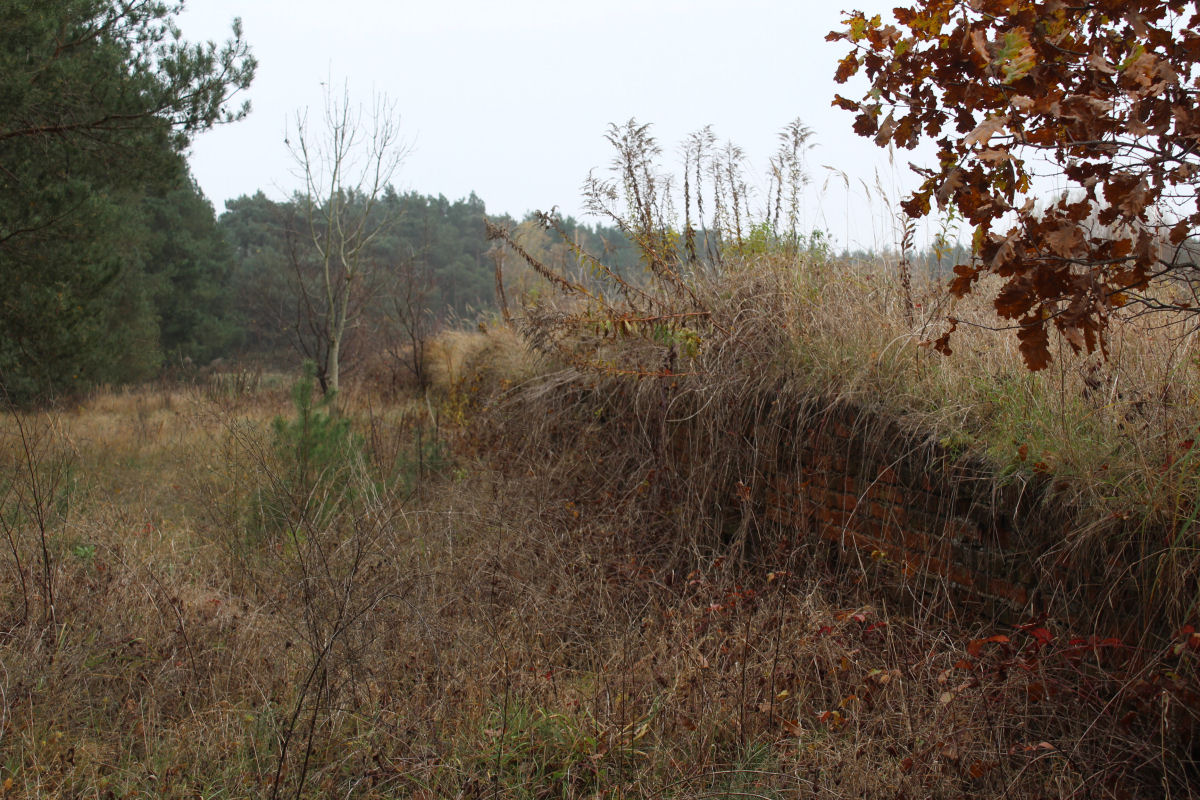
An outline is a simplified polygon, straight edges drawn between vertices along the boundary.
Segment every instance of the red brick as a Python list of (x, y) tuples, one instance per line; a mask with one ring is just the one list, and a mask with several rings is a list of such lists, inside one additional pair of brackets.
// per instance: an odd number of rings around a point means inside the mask
[(847, 468), (847, 461), (844, 455), (840, 452), (840, 448), (831, 446), (823, 449), (813, 460), (813, 465), (818, 471), (826, 476), (826, 480), (835, 475), (845, 475)]
[(834, 508), (830, 510), (832, 511), (831, 521), (836, 524), (843, 526), (849, 526), (858, 522), (860, 517), (854, 511), (844, 510)]
[(779, 476), (774, 476), (767, 481), (767, 486), (768, 492), (791, 493), (794, 489), (794, 484), (787, 478)]
[(932, 512), (940, 515), (949, 504), (946, 498), (935, 493), (920, 491), (912, 493), (905, 498), (907, 507), (919, 509), (928, 513)]
[(907, 509), (901, 506), (880, 502), (870, 502), (868, 506), (868, 511), (871, 516), (884, 521), (891, 521), (902, 524), (906, 523), (908, 519)]
[(770, 521), (782, 524), (790, 524), (792, 521), (791, 517), (792, 515), (785, 510), (774, 506), (769, 506), (766, 510), (766, 518)]
[(968, 521), (956, 520), (951, 520), (946, 523), (945, 530), (945, 535), (954, 540), (959, 541), (966, 541), (978, 543), (983, 540), (982, 533), (978, 525)]
[(898, 475), (892, 467), (886, 467), (880, 471), (876, 479), (878, 483), (886, 485), (894, 486), (899, 483)]
[(943, 538), (937, 537), (930, 537), (928, 552), (935, 557), (944, 561), (954, 561), (954, 553), (952, 543)]
[(884, 550), (882, 544), (852, 529), (836, 525), (824, 525), (820, 532), (821, 537), (844, 547), (853, 547), (868, 554), (876, 550)]
[(902, 534), (903, 543), (906, 548), (917, 553), (924, 553), (929, 550), (929, 538), (924, 534), (913, 531), (905, 530)]
[(1025, 587), (1015, 584), (999, 578), (991, 578), (988, 583), (988, 590), (990, 594), (1002, 598), (1019, 607), (1025, 606), (1028, 600), (1028, 593)]
[(975, 582), (974, 577), (970, 570), (960, 564), (951, 562), (949, 565), (949, 576), (950, 580), (965, 587), (973, 587)]
[(830, 492), (829, 505), (833, 508), (845, 511), (864, 513), (866, 509), (860, 509), (860, 500), (855, 494), (839, 493)]
[(945, 560), (932, 555), (925, 555), (923, 564), (919, 564), (928, 572), (967, 586), (973, 585), (974, 581), (969, 571), (964, 567)]
[(903, 532), (900, 527), (892, 524), (883, 524), (874, 520), (869, 520), (864, 523), (864, 528), (871, 536), (879, 541), (886, 543), (892, 546), (899, 547), (903, 545)]
[(768, 499), (768, 507), (772, 507), (789, 514), (797, 513), (801, 511), (800, 505), (795, 498), (787, 497), (778, 498), (773, 502)]
[(899, 505), (905, 503), (905, 495), (899, 488), (893, 485), (874, 483), (867, 489), (867, 496), (872, 499)]

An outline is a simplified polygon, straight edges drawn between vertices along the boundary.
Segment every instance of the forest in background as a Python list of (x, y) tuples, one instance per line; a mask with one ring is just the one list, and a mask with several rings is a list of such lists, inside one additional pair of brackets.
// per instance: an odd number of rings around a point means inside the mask
[[(311, 196), (269, 197), (262, 192), (230, 200), (219, 216), (188, 170), (187, 155), (192, 138), (217, 125), (238, 122), (250, 108), (235, 101), (253, 80), (256, 62), (236, 23), (226, 43), (189, 44), (174, 26), (175, 3), (143, 2), (126, 5), (94, 0), (57, 0), (49, 3), (12, 2), (0, 10), (0, 273), (0, 384), (9, 402), (22, 406), (80, 397), (97, 386), (135, 384), (166, 374), (186, 376), (220, 361), (294, 370), (305, 359), (321, 360), (322, 336), (315, 328), (329, 306), (313, 288), (314, 242), (305, 212), (328, 207), (328, 196), (307, 207)], [(379, 232), (364, 255), (364, 269), (342, 345), (344, 369), (352, 375), (368, 358), (392, 373), (421, 370), (412, 349), (449, 322), (469, 324), (496, 311), (496, 265), (485, 229), (485, 202), (475, 194), (456, 200), (388, 187), (369, 199), (350, 190), (337, 194), (350, 214), (370, 206), (368, 223)], [(617, 216), (598, 209), (596, 225), (558, 218), (554, 231), (536, 214), (492, 217), (537, 261), (559, 273), (583, 276), (591, 256), (636, 281), (648, 279), (648, 263)], [(503, 286), (516, 299), (546, 292), (545, 278), (517, 258), (505, 266)], [(914, 266), (948, 269), (953, 257), (938, 246), (910, 258)], [(734, 176), (741, 165), (712, 162), (706, 169), (726, 170), (735, 208), (740, 208)], [(749, 247), (768, 245), (776, 230), (765, 224), (746, 236)], [(806, 233), (806, 246), (829, 253), (834, 244), (824, 232)], [(707, 246), (723, 247), (720, 220), (713, 219)], [(792, 152), (792, 188), (807, 180)], [(810, 134), (797, 120), (795, 146)], [(845, 253), (848, 259), (875, 259), (879, 253)]]
[[(12, 2), (0, 9), (0, 274), (0, 384), (9, 402), (24, 405), (80, 396), (95, 386), (137, 383), (171, 370), (202, 368), (219, 358), (295, 368), (311, 349), (311, 320), (320, 315), (319, 299), (299, 288), (312, 260), (311, 230), (304, 225), (301, 196), (271, 200), (261, 193), (232, 200), (219, 219), (190, 174), (186, 158), (192, 138), (214, 126), (239, 121), (250, 109), (236, 97), (250, 85), (257, 65), (236, 21), (225, 43), (189, 44), (174, 24), (180, 5), (164, 2), (111, 3), (104, 0), (56, 0), (44, 3)], [(397, 352), (398, 314), (407, 314), (407, 334), (431, 332), (451, 319), (470, 319), (494, 302), (494, 265), (485, 257), (484, 202), (474, 195), (456, 201), (388, 188), (372, 212), (383, 216), (362, 277), (371, 286), (346, 333), (346, 369), (364, 352)], [(626, 267), (637, 259), (618, 230), (564, 221), (573, 242)], [(501, 219), (516, 230), (528, 229), (528, 246), (541, 257), (557, 264), (556, 244), (520, 221)], [(363, 200), (350, 193), (343, 199), (349, 208)]]
[[(261, 192), (229, 201), (219, 218), (179, 160), (174, 162), (163, 180), (124, 194), (111, 210), (111, 226), (89, 218), (73, 226), (95, 224), (93, 241), (60, 240), (58, 248), (47, 249), (41, 236), (0, 249), (1, 266), (22, 278), (6, 287), (4, 322), (0, 323), (0, 379), (12, 400), (20, 404), (77, 394), (97, 385), (138, 383), (167, 371), (185, 375), (219, 360), (279, 368), (296, 368), (311, 348), (305, 299), (297, 284), (311, 256), (298, 199), (272, 200)], [(495, 307), (494, 267), (484, 229), (485, 203), (475, 195), (457, 200), (389, 189), (378, 212), (394, 220), (371, 248), (366, 279), (371, 285), (346, 341), (347, 365), (352, 372), (368, 352), (399, 362), (411, 336), (400, 324), (415, 313), (420, 317), (424, 336), (449, 323), (469, 321)], [(580, 224), (571, 218), (563, 222), (573, 241), (624, 268), (635, 269), (638, 257), (619, 229)], [(519, 222), (505, 216), (498, 220), (512, 227), (537, 257), (559, 265), (569, 256), (565, 243), (547, 234), (530, 216)], [(513, 290), (530, 289), (532, 278), (515, 272), (511, 281)], [(38, 259), (28, 251), (41, 247)]]
[[(412, 192), (402, 194), (389, 187), (372, 213), (381, 219), (382, 234), (371, 243), (363, 279), (367, 287), (344, 346), (351, 371), (368, 353), (399, 358), (414, 334), (404, 326), (416, 322), (424, 339), (446, 323), (473, 322), (480, 313), (490, 313), (495, 304), (495, 270), (484, 228), (486, 204), (475, 195), (454, 201)], [(297, 278), (311, 268), (312, 249), (299, 198), (275, 202), (261, 193), (228, 202), (227, 211), (211, 225), (212, 236), (226, 249), (224, 270), (218, 278), (227, 301), (225, 316), (230, 330), (222, 351), (170, 352), (174, 359), (190, 357), (196, 365), (219, 356), (239, 358), (273, 366), (293, 367), (316, 346), (308, 329), (310, 318)], [(584, 225), (567, 219), (564, 226), (582, 247), (608, 256), (631, 270), (638, 259), (629, 241), (618, 229)], [(532, 251), (557, 264), (567, 257), (566, 245), (548, 236), (530, 216), (520, 223), (505, 215), (498, 220), (515, 229)], [(509, 281), (513, 290), (529, 289), (531, 278), (515, 273)]]
[[(167, 373), (186, 376), (216, 362), (293, 370), (316, 347), (308, 327), (314, 317), (298, 281), (312, 266), (312, 243), (303, 217), (302, 198), (272, 199), (263, 192), (230, 200), (220, 215), (193, 180), (181, 155), (167, 155), (155, 180), (105, 195), (110, 207), (75, 209), (70, 227), (76, 236), (57, 237), (19, 232), (0, 241), (0, 268), (19, 278), (3, 288), (4, 319), (0, 323), (0, 381), (13, 403), (24, 404), (79, 395), (96, 386), (139, 383)], [(351, 373), (372, 356), (403, 372), (406, 349), (412, 346), (414, 316), (424, 339), (449, 324), (470, 324), (496, 311), (495, 267), (485, 229), (485, 216), (508, 229), (534, 259), (569, 275), (586, 269), (577, 252), (587, 252), (635, 281), (646, 265), (635, 245), (617, 225), (589, 224), (570, 218), (557, 220), (560, 230), (550, 229), (531, 211), (518, 221), (507, 215), (488, 216), (485, 201), (474, 194), (457, 200), (387, 188), (376, 211), (385, 233), (371, 245), (365, 279), (368, 284), (344, 348)], [(545, 281), (521, 262), (507, 265), (505, 289), (518, 297), (546, 290)], [(941, 252), (935, 246), (913, 256), (913, 265), (925, 273), (946, 270), (962, 247)], [(814, 232), (805, 246), (831, 253), (834, 244), (825, 233)], [(853, 261), (879, 260), (881, 254), (859, 250), (842, 256)]]

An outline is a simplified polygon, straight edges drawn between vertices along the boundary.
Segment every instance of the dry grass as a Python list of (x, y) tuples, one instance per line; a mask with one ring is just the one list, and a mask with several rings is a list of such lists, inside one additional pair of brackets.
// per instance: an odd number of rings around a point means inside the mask
[[(1138, 317), (1135, 310), (1116, 314), (1106, 357), (1076, 355), (1060, 340), (1051, 369), (1028, 373), (1017, 352), (1017, 339), (993, 311), (987, 284), (965, 300), (950, 302), (940, 282), (918, 279), (908, 291), (887, 262), (850, 263), (803, 255), (789, 258), (767, 254), (728, 263), (719, 278), (691, 277), (695, 301), (667, 284), (653, 312), (586, 307), (570, 298), (556, 305), (541, 301), (523, 322), (532, 339), (596, 375), (630, 372), (651, 376), (673, 361), (679, 377), (662, 397), (680, 419), (698, 414), (696, 428), (713, 425), (737, 431), (763, 423), (763, 404), (854, 406), (951, 452), (982, 459), (1000, 484), (1036, 485), (1053, 478), (1055, 508), (1074, 520), (1062, 545), (1072, 559), (1087, 559), (1089, 551), (1111, 555), (1113, 536), (1128, 542), (1145, 588), (1154, 580), (1159, 603), (1171, 603), (1170, 619), (1175, 628), (1197, 620), (1200, 555), (1195, 524), (1200, 508), (1200, 478), (1194, 447), (1200, 422), (1200, 375), (1195, 321), (1162, 313)], [(698, 309), (705, 314), (663, 336), (644, 327), (625, 339), (610, 336), (603, 320), (631, 318), (667, 320)], [(945, 329), (950, 315), (959, 320), (952, 357), (939, 356), (930, 345)], [(702, 342), (698, 353), (682, 356), (681, 332)], [(743, 413), (721, 415), (720, 402), (741, 404)], [(709, 439), (716, 458), (737, 458)], [(771, 444), (756, 441), (755, 454)]]
[[(716, 299), (714, 308), (734, 310), (725, 325), (737, 331), (725, 345), (744, 361), (747, 350), (758, 355), (749, 371), (719, 353), (700, 368), (709, 377), (698, 391), (708, 395), (737, 374), (765, 375), (739, 391), (751, 397), (763, 384), (792, 397), (860, 407), (907, 430), (913, 438), (934, 440), (944, 452), (981, 459), (997, 486), (1053, 485), (1053, 491), (1034, 500), (1047, 504), (1046, 515), (1065, 520), (1061, 540), (1046, 557), (1085, 562), (1111, 586), (1134, 582), (1149, 623), (1173, 634), (1196, 620), (1200, 609), (1200, 531), (1195, 527), (1200, 506), (1200, 476), (1194, 446), (1200, 426), (1200, 373), (1194, 320), (1162, 314), (1138, 317), (1132, 311), (1114, 319), (1108, 357), (1076, 355), (1061, 341), (1051, 369), (1029, 374), (1018, 355), (1016, 339), (991, 310), (987, 285), (975, 296), (950, 304), (940, 283), (917, 284), (913, 324), (907, 322), (902, 287), (886, 265), (842, 264), (775, 265), (764, 270), (762, 259), (734, 280), (733, 306)], [(951, 358), (934, 353), (927, 343), (944, 331), (948, 314), (960, 319)]]
[(932, 331), (907, 326), (899, 292), (880, 272), (812, 263), (736, 272), (708, 295), (717, 326), (706, 335), (691, 378), (634, 380), (559, 368), (532, 356), (505, 330), (445, 337), (433, 357), (436, 387), (428, 396), (384, 403), (368, 387), (350, 387), (341, 401), (361, 443), (299, 483), (271, 431), (273, 417), (294, 414), (282, 389), (154, 389), (98, 395), (75, 410), (3, 420), (5, 542), (0, 550), (0, 782), (5, 797), (797, 798), (1195, 796), (1195, 744), (1188, 745), (1186, 696), (1167, 692), (1150, 668), (1194, 677), (1197, 652), (1185, 647), (1129, 666), (1105, 650), (1041, 641), (1037, 629), (1002, 630), (944, 617), (942, 607), (898, 603), (872, 589), (872, 573), (838, 567), (829, 552), (775, 530), (729, 500), (734, 482), (760, 480), (784, 446), (748, 426), (810, 396), (865, 405), (987, 455), (1015, 476), (1039, 460), (1077, 481), (1072, 503), (1142, 513), (1155, 524), (1187, 517), (1195, 476), (1177, 445), (1192, 428), (1191, 339), (1172, 340), (1162, 331), (1122, 331), (1098, 395), (1090, 367), (1062, 358), (1058, 374), (1026, 376), (1001, 337), (967, 330), (956, 345), (963, 358), (944, 362), (919, 345)]

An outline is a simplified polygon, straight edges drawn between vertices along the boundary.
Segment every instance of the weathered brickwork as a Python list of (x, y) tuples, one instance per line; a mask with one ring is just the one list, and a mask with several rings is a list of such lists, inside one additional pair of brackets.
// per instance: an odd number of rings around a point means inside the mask
[(1053, 533), (1068, 524), (1065, 518), (1056, 521), (1037, 491), (1016, 481), (999, 482), (984, 465), (957, 457), (946, 448), (857, 413), (851, 408), (835, 408), (804, 418), (792, 435), (793, 453), (782, 445), (778, 472), (766, 482), (766, 518), (779, 525), (832, 543), (859, 562), (881, 564), (897, 582), (942, 589), (950, 596), (977, 599), (1007, 616), (1032, 614), (1046, 609), (1068, 581), (1075, 596), (1082, 577), (1046, 555), (1054, 549)]

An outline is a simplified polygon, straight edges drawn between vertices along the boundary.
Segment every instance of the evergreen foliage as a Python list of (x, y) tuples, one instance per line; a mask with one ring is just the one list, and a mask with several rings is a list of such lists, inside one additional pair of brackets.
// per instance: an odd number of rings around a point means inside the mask
[[(182, 153), (194, 134), (246, 113), (230, 106), (230, 97), (250, 84), (256, 66), (235, 22), (232, 39), (223, 45), (191, 45), (182, 40), (173, 22), (181, 7), (177, 2), (85, 0), (13, 0), (0, 7), (0, 275), (0, 383), (13, 401), (24, 403), (70, 392), (94, 382), (131, 380), (144, 376), (159, 363), (156, 301), (165, 300), (144, 277), (146, 232), (143, 201), (150, 196), (164, 198), (188, 183)], [(184, 335), (173, 331), (166, 339), (176, 345)]]
[(238, 337), (240, 328), (234, 316), (229, 286), (233, 264), (233, 251), (217, 224), (213, 207), (189, 178), (162, 193), (146, 196), (140, 208), (143, 232), (141, 243), (143, 269), (159, 324), (159, 344), (169, 363), (188, 359), (201, 364), (229, 354)]
[(361, 438), (351, 431), (349, 418), (338, 415), (333, 411), (334, 394), (325, 395), (318, 404), (313, 401), (316, 366), (311, 362), (305, 362), (303, 376), (293, 387), (292, 400), (296, 415), (294, 419), (276, 417), (273, 423), (276, 451), (285, 465), (285, 479), (290, 495), (304, 497), (316, 487), (345, 475), (362, 446)]
[(296, 303), (291, 294), (291, 277), (288, 259), (292, 244), (289, 240), (295, 210), (290, 204), (273, 201), (261, 191), (226, 202), (226, 210), (218, 220), (220, 232), (231, 249), (232, 260), (229, 283), (230, 311), (237, 326), (236, 351), (269, 362), (280, 354), (288, 354), (288, 362), (295, 363), (290, 355), (294, 347)]

